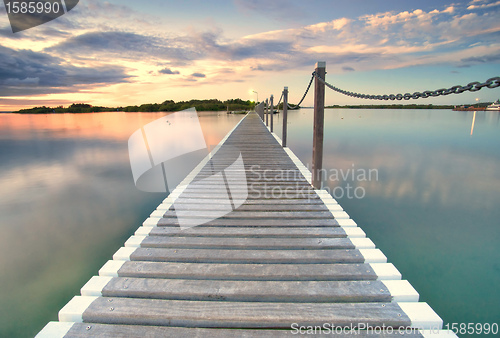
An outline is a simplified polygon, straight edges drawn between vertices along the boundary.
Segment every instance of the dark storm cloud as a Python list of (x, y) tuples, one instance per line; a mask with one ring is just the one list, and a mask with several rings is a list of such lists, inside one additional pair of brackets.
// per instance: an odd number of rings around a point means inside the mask
[(108, 32), (92, 32), (72, 37), (57, 45), (46, 50), (49, 52), (61, 53), (65, 55), (76, 55), (81, 54), (88, 56), (110, 57), (119, 55), (121, 59), (131, 59), (136, 60), (144, 56), (170, 60), (170, 59), (186, 61), (198, 59), (201, 57), (200, 53), (190, 46), (176, 47), (182, 42), (175, 39), (161, 38), (128, 32), (121, 32), (112, 31)]
[(294, 50), (291, 42), (260, 40), (250, 40), (242, 42), (230, 42), (220, 43), (222, 39), (219, 32), (194, 33), (188, 36), (166, 37), (151, 36), (129, 32), (114, 32), (92, 32), (72, 37), (52, 47), (48, 48), (46, 52), (78, 57), (82, 55), (90, 57), (95, 56), (112, 58), (118, 56), (122, 59), (140, 60), (145, 57), (166, 60), (175, 64), (188, 64), (192, 61), (206, 59), (233, 60), (242, 60), (250, 58), (266, 58), (279, 55), (292, 54)]
[(0, 46), (0, 96), (19, 96), (52, 93), (71, 92), (77, 90), (75, 86), (87, 86), (97, 84), (110, 84), (126, 82), (129, 77), (125, 72), (123, 67), (115, 66), (97, 67), (93, 68), (83, 67), (78, 67), (68, 64), (61, 59), (45, 53), (23, 50), (16, 51), (5, 47)]

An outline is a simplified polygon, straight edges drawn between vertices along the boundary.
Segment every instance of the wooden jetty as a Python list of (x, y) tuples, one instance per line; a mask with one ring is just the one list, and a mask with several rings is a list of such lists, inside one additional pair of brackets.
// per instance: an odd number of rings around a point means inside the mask
[[(315, 190), (311, 184), (311, 174), (290, 149), (282, 147), (280, 139), (269, 131), (256, 113), (250, 113), (229, 133), (206, 159), (172, 192), (135, 233), (81, 290), (81, 296), (75, 296), (59, 313), (59, 321), (49, 323), (37, 337), (161, 337), (165, 336), (208, 337), (260, 337), (291, 336), (315, 327), (332, 330), (356, 330), (360, 336), (400, 336), (398, 329), (413, 337), (448, 336), (442, 329), (442, 320), (427, 304), (418, 301), (419, 295), (382, 253), (332, 197), (325, 191)], [(183, 218), (200, 225), (181, 229), (177, 212), (182, 209)], [(236, 158), (235, 149), (240, 152), (244, 163), (241, 170), (230, 166)], [(231, 179), (234, 172), (246, 175), (247, 182)], [(227, 186), (217, 185), (216, 172), (221, 173)], [(246, 200), (236, 208), (235, 197), (243, 194)], [(233, 210), (223, 215), (229, 195)]]

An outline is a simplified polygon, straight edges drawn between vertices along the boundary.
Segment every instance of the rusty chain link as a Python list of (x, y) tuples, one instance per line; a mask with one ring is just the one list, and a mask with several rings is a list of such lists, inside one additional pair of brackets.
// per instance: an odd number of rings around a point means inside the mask
[(423, 98), (443, 96), (451, 94), (460, 94), (467, 91), (474, 92), (478, 91), (485, 87), (490, 88), (490, 89), (500, 87), (500, 77), (494, 77), (489, 79), (483, 83), (479, 82), (472, 82), (464, 86), (457, 85), (450, 88), (443, 88), (432, 91), (414, 92), (413, 94), (407, 93), (403, 94), (377, 95), (372, 95), (356, 93), (343, 90), (333, 86), (317, 75), (315, 71), (312, 76), (315, 77), (329, 88), (337, 92), (351, 97), (376, 100), (406, 100)]

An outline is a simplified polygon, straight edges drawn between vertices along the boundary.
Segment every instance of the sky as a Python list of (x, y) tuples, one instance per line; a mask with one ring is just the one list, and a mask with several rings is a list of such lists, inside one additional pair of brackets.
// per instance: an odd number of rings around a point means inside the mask
[[(179, 1), (151, 0), (141, 2), (132, 0), (112, 1), (80, 0), (76, 8), (55, 20), (22, 32), (12, 33), (4, 5), (0, 3), (0, 112), (36, 106), (66, 106), (75, 102), (109, 106), (122, 106), (196, 99), (225, 99), (263, 100), (272, 94), (279, 98), (284, 86), (289, 87), (289, 102), (296, 103), (303, 95), (317, 61), (326, 61), (328, 82), (341, 89), (368, 94), (392, 94), (439, 89), (500, 76), (500, 0), (468, 0), (464, 1), (428, 0), (415, 1), (397, 0), (245, 0)], [(434, 104), (460, 104), (493, 101), (500, 98), (500, 88), (443, 97), (414, 100), (403, 103)], [(327, 89), (326, 104), (375, 104), (386, 102), (351, 98)], [(302, 105), (312, 106), (312, 90)]]

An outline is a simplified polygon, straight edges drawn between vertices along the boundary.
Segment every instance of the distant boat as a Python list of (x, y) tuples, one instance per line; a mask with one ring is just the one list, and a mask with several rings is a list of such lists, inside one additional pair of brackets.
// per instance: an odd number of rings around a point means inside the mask
[(491, 111), (500, 111), (500, 100), (495, 101), (497, 102), (492, 103), (492, 104), (487, 106), (486, 110)]

